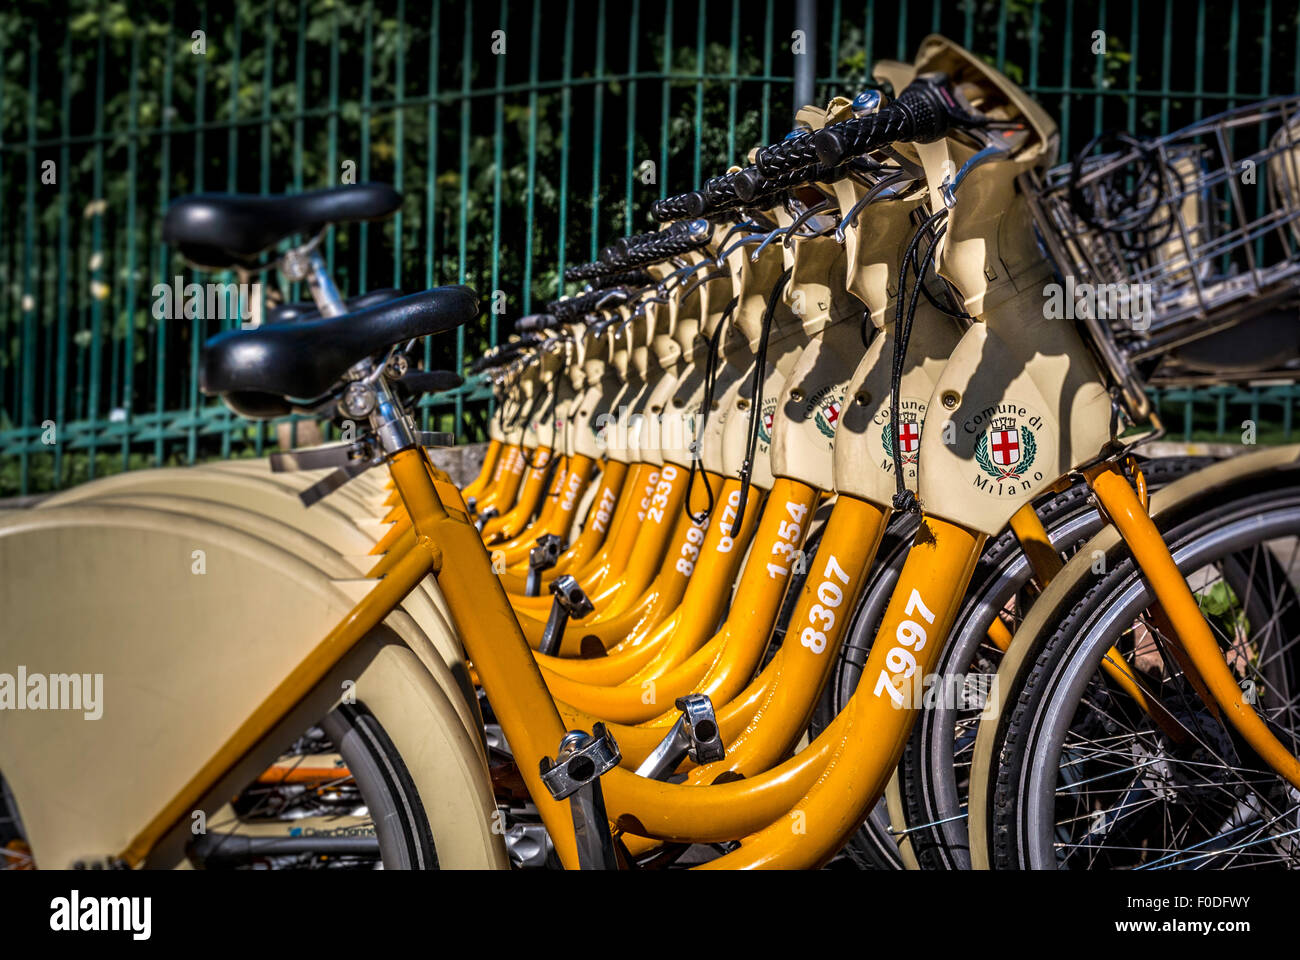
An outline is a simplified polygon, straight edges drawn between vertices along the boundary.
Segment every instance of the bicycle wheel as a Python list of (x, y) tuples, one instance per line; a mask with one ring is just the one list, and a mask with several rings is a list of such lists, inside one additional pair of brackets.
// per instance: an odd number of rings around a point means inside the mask
[[(296, 742), (273, 770), (280, 772), (259, 778), (207, 823), (208, 831), (189, 846), (191, 864), (209, 869), (437, 869), (438, 862), (430, 826), (407, 768), (382, 726), (363, 705), (342, 704)], [(38, 865), (39, 852), (28, 847), (17, 800), (0, 777), (0, 840), (4, 855), (0, 868), (29, 869)], [(342, 763), (338, 776), (304, 778), (291, 775), (323, 757), (335, 757)]]
[[(970, 869), (968, 824), (966, 817), (971, 759), (985, 691), (997, 673), (1003, 651), (989, 639), (988, 629), (997, 617), (1013, 636), (1038, 593), (1030, 563), (1013, 533), (1006, 531), (988, 543), (978, 564), (952, 634), (935, 671), (945, 681), (939, 688), (949, 695), (937, 696), (919, 716), (899, 766), (900, 788), (906, 812), (908, 834), (920, 865), (926, 869)], [(1068, 557), (1102, 527), (1102, 518), (1090, 504), (1086, 485), (1079, 484), (1059, 494), (1040, 499), (1034, 506), (1057, 551)], [(1207, 458), (1173, 457), (1142, 460), (1142, 471), (1150, 490), (1158, 489), (1214, 461)]]
[[(1106, 552), (1106, 574), (1076, 590), (1067, 614), (1046, 630), (1014, 679), (994, 750), (1000, 765), (990, 785), (990, 855), (995, 868), (1228, 868), (1300, 866), (1300, 793), (1274, 773), (1196, 693), (1166, 638), (1147, 612), (1154, 598), (1121, 542)], [(1294, 642), (1300, 635), (1300, 604), (1294, 581), (1300, 559), (1300, 488), (1292, 474), (1252, 476), (1158, 518), (1159, 526), (1238, 679), (1275, 735), (1294, 752), (1300, 739), (1300, 664)], [(1165, 731), (1100, 672), (1101, 659), (1111, 647), (1173, 716), (1172, 731)]]

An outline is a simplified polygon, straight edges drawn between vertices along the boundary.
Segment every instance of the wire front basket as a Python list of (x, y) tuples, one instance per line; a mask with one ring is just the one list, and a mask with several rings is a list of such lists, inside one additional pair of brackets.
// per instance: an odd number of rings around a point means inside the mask
[(1111, 337), (1113, 347), (1131, 362), (1158, 356), (1175, 347), (1235, 325), (1296, 296), (1300, 278), (1300, 95), (1291, 95), (1228, 111), (1157, 139), (1143, 140), (1124, 134), (1105, 134), (1095, 139), (1074, 162), (1048, 171), (1033, 205), (1038, 228), (1064, 282), (1065, 306)]

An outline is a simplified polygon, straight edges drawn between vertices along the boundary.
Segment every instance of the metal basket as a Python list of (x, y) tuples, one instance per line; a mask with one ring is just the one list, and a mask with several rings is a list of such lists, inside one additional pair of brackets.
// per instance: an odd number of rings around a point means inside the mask
[(1236, 108), (1157, 139), (1143, 140), (1121, 133), (1098, 136), (1072, 163), (1049, 170), (1037, 187), (1032, 206), (1041, 237), (1064, 282), (1066, 303), (1098, 338), (1104, 359), (1121, 380), (1136, 368), (1151, 370), (1154, 365), (1141, 363), (1202, 337), (1220, 332), (1297, 298), (1300, 277), (1300, 94)]

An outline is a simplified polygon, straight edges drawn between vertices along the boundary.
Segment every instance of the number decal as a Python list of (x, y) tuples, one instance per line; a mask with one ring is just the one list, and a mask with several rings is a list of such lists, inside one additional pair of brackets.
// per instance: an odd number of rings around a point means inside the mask
[(646, 517), (646, 512), (650, 506), (650, 502), (659, 480), (659, 471), (653, 471), (648, 478), (645, 489), (645, 494), (641, 501), (638, 516), (638, 521), (644, 521)]
[(833, 627), (836, 622), (836, 615), (834, 611), (844, 601), (844, 590), (840, 584), (847, 585), (850, 579), (836, 558), (832, 554), (827, 560), (823, 574), (824, 578), (815, 591), (819, 602), (811, 607), (808, 616), (811, 626), (805, 627), (800, 634), (800, 644), (815, 654), (820, 654), (825, 651), (828, 641), (827, 634)]
[(802, 522), (807, 513), (807, 507), (792, 501), (787, 501), (785, 508), (791, 520), (782, 520), (779, 524), (777, 534), (780, 539), (772, 543), (771, 552), (784, 559), (784, 564), (772, 562), (767, 563), (766, 567), (769, 577), (778, 581), (789, 576), (789, 565), (802, 539)]
[[(730, 530), (736, 518), (740, 500), (740, 490), (732, 490), (721, 513), (721, 529), (725, 531)], [(716, 549), (720, 553), (729, 553), (735, 544), (732, 537), (724, 533), (720, 540)]]
[[(908, 619), (899, 623), (894, 634), (898, 645), (889, 649), (885, 656), (885, 669), (879, 673), (873, 693), (879, 698), (885, 692), (896, 707), (904, 706), (904, 697), (899, 688), (902, 682), (912, 677), (916, 672), (918, 665), (915, 654), (923, 649), (927, 641), (926, 627), (914, 620)], [(918, 590), (913, 588), (904, 609), (907, 616), (918, 616), (927, 624), (933, 625), (936, 616), (924, 603)]]

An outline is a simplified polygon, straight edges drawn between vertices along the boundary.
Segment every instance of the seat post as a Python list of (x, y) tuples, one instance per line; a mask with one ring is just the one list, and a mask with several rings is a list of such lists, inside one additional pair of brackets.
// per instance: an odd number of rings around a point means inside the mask
[(337, 317), (347, 312), (346, 306), (326, 267), (325, 263), (318, 250), (319, 237), (304, 247), (285, 252), (280, 262), (281, 272), (291, 281), (306, 281), (316, 306), (323, 317)]

